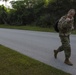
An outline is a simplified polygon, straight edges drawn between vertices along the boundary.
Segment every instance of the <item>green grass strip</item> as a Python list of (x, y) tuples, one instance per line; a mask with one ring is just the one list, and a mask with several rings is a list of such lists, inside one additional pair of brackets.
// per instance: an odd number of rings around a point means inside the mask
[(38, 31), (50, 32), (54, 32), (54, 29), (52, 28), (45, 28), (34, 26), (30, 25), (24, 26), (23, 24), (23, 26), (11, 25), (0, 25), (0, 28), (4, 28), (15, 29), (27, 30)]
[[(28, 25), (24, 26), (23, 24), (23, 26), (13, 25), (0, 25), (0, 28), (5, 28), (14, 29), (27, 30), (36, 31), (49, 32), (55, 32), (54, 28), (53, 27), (49, 28), (44, 28), (36, 26)], [(73, 33), (71, 34), (76, 34), (76, 30), (75, 30), (71, 32)], [(57, 32), (56, 31), (56, 33), (57, 33)]]
[(9, 48), (5, 47), (1, 45), (0, 46), (0, 75), (71, 75), (60, 70), (54, 68), (45, 64), (31, 58), (17, 52)]

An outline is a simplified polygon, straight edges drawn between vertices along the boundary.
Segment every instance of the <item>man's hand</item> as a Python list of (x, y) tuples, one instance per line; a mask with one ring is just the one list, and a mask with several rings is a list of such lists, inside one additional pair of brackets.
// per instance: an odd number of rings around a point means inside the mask
[(69, 22), (72, 20), (70, 18), (66, 18), (66, 21)]

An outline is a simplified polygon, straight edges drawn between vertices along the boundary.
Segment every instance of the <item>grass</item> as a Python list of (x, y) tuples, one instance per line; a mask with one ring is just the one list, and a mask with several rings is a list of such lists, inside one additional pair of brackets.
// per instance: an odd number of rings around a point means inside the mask
[(76, 30), (75, 30), (71, 32), (74, 34), (76, 34)]
[(71, 75), (60, 70), (54, 68), (45, 64), (33, 59), (28, 57), (13, 50), (9, 48), (5, 47), (1, 45), (0, 46), (0, 75)]
[(26, 30), (39, 31), (52, 32), (55, 30), (52, 28), (44, 28), (33, 26), (28, 26), (30, 25), (26, 26), (19, 26), (15, 25), (17, 26), (13, 25), (15, 26), (11, 25), (0, 25), (0, 28), (4, 28), (17, 29)]
[[(53, 27), (49, 28), (43, 28), (35, 26), (29, 26), (31, 25), (25, 26), (19, 26), (15, 25), (17, 26), (13, 25), (0, 25), (0, 28), (4, 28), (15, 29), (26, 30), (37, 31), (50, 32), (55, 32), (54, 28)], [(76, 34), (76, 30), (75, 30), (71, 32), (73, 33), (71, 34)]]

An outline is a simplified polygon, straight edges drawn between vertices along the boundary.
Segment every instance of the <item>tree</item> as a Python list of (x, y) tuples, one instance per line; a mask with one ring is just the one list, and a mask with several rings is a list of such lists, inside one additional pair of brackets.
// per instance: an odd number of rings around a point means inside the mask
[(4, 24), (8, 24), (7, 21), (7, 13), (6, 9), (3, 5), (1, 6), (0, 7), (0, 18), (2, 22), (0, 22)]
[(5, 6), (7, 7), (7, 1), (10, 1), (8, 0), (0, 0), (5, 2)]
[[(2, 7), (0, 7), (0, 23), (6, 24), (9, 23), (11, 25), (32, 25), (30, 24), (34, 25), (33, 24), (37, 26), (46, 27), (51, 27), (59, 18), (67, 13), (69, 9), (73, 8), (76, 9), (76, 0), (20, 0), (14, 1), (15, 0), (11, 1), (12, 7), (12, 9), (8, 9), (6, 10), (4, 6), (4, 8)], [(2, 0), (6, 2), (9, 0)], [(8, 13), (7, 11), (8, 10)]]

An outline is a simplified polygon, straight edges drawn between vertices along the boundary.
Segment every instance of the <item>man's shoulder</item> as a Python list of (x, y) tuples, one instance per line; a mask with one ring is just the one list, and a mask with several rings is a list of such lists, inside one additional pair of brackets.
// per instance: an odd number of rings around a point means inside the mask
[(64, 15), (60, 18), (65, 18), (66, 20), (67, 15)]
[(66, 15), (62, 16), (59, 20), (59, 22), (65, 19), (66, 19)]

